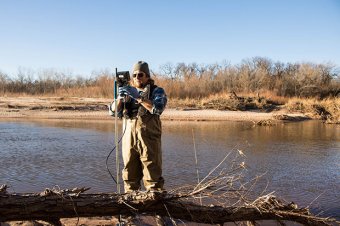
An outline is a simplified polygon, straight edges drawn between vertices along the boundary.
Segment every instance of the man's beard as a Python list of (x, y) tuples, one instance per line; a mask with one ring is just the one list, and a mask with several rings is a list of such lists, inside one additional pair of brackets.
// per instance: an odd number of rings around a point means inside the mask
[(140, 82), (135, 82), (135, 87), (140, 89), (144, 89), (145, 88), (147, 84), (144, 84)]

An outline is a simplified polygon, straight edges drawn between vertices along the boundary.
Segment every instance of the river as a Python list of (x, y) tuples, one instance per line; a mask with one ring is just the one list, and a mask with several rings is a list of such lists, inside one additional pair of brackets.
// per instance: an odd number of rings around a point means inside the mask
[[(268, 192), (275, 191), (276, 195), (288, 201), (293, 201), (302, 206), (310, 205), (313, 212), (322, 216), (333, 216), (340, 220), (340, 127), (335, 125), (327, 125), (317, 121), (310, 121), (295, 123), (282, 123), (269, 127), (254, 126), (247, 122), (184, 122), (164, 121), (163, 126), (163, 168), (167, 189), (197, 181), (194, 149), (196, 149), (200, 179), (204, 177), (213, 168), (230, 152), (241, 150), (246, 155), (245, 160), (247, 168), (246, 173), (249, 178), (265, 173), (256, 185), (258, 192), (264, 189)], [(52, 120), (1, 120), (0, 125), (0, 184), (10, 185), (9, 192), (38, 192), (57, 185), (61, 188), (68, 188), (85, 186), (90, 187), (92, 192), (115, 192), (115, 186), (106, 169), (105, 161), (114, 144), (114, 123), (110, 121)], [(115, 160), (110, 158), (109, 165), (110, 171), (115, 172)]]

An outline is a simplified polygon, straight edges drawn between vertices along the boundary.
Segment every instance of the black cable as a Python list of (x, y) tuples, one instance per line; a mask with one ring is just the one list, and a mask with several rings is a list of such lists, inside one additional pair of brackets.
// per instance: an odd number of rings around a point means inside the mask
[[(113, 151), (116, 149), (116, 145), (115, 145), (108, 155), (106, 159), (106, 168), (111, 177), (116, 184), (117, 184), (117, 181), (112, 174), (108, 166), (108, 160)], [(125, 124), (123, 133), (118, 142), (118, 146), (119, 145), (124, 135), (126, 130), (127, 121), (125, 118)], [(124, 104), (124, 110), (125, 108), (125, 102)]]
[[(112, 174), (108, 166), (108, 160), (113, 151), (117, 148), (116, 147), (115, 145), (108, 155), (106, 159), (106, 168), (111, 177), (116, 184), (117, 184), (117, 181)], [(123, 133), (118, 142), (119, 145), (126, 131), (127, 119), (125, 119), (125, 124)], [(126, 107), (125, 103), (126, 104), (124, 100), (123, 112), (124, 112)], [(151, 117), (150, 117), (146, 123), (149, 121), (150, 121)]]

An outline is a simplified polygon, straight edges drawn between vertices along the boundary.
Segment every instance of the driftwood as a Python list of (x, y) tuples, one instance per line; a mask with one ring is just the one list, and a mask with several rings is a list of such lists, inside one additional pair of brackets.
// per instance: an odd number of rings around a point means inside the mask
[(103, 216), (126, 215), (131, 215), (137, 213), (141, 213), (153, 215), (169, 216), (173, 218), (202, 223), (221, 224), (225, 222), (248, 221), (266, 220), (293, 221), (308, 225), (329, 225), (333, 220), (312, 216), (307, 209), (299, 208), (293, 203), (286, 204), (271, 195), (260, 197), (250, 204), (236, 207), (206, 206), (202, 206), (186, 200), (186, 195), (177, 195), (164, 193), (142, 192), (119, 195), (114, 193), (91, 194), (82, 193), (88, 189), (83, 188), (81, 189), (64, 190), (48, 189), (41, 193), (8, 194), (4, 188), (0, 194), (0, 222), (18, 220), (43, 220), (51, 223), (54, 225), (61, 225), (59, 218)]
[[(262, 176), (258, 176), (250, 180), (243, 177), (246, 166), (244, 161), (245, 155), (241, 150), (232, 151), (196, 185), (188, 185), (177, 188), (166, 193), (142, 192), (125, 194), (105, 193), (90, 194), (86, 192), (89, 188), (79, 188), (62, 190), (58, 187), (39, 193), (8, 193), (6, 185), (0, 186), (0, 222), (19, 220), (43, 220), (56, 225), (61, 225), (60, 218), (131, 215), (139, 214), (167, 216), (171, 218), (200, 223), (221, 224), (225, 222), (237, 222), (241, 221), (254, 222), (260, 220), (278, 220), (282, 226), (284, 221), (292, 221), (301, 223), (305, 225), (322, 225), (339, 224), (334, 219), (324, 218), (313, 216), (307, 208), (299, 208), (293, 203), (287, 203), (275, 197), (272, 193), (265, 195), (260, 194), (254, 199), (254, 185)], [(227, 158), (231, 160), (226, 163)]]

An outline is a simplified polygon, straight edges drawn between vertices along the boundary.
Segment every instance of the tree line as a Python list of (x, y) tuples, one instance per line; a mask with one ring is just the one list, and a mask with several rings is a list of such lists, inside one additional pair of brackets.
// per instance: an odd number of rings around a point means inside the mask
[[(156, 81), (156, 83), (163, 87), (171, 98), (200, 98), (212, 95), (230, 92), (253, 93), (270, 92), (278, 96), (291, 97), (295, 96), (300, 97), (321, 97), (319, 98), (339, 96), (340, 90), (340, 74), (338, 69), (335, 65), (329, 64), (301, 63), (290, 63), (274, 62), (268, 58), (258, 57), (244, 60), (240, 64), (233, 65), (227, 62), (213, 64), (181, 63), (174, 64), (170, 63), (164, 64), (160, 67), (158, 72), (153, 71), (152, 76)], [(112, 97), (113, 80), (113, 74), (108, 71), (94, 72), (90, 78), (79, 76), (74, 77), (71, 73), (58, 71), (53, 69), (48, 69), (37, 72), (29, 70), (19, 69), (16, 77), (12, 78), (0, 71), (0, 91), (1, 95), (10, 94), (45, 95), (66, 95), (96, 97)]]

